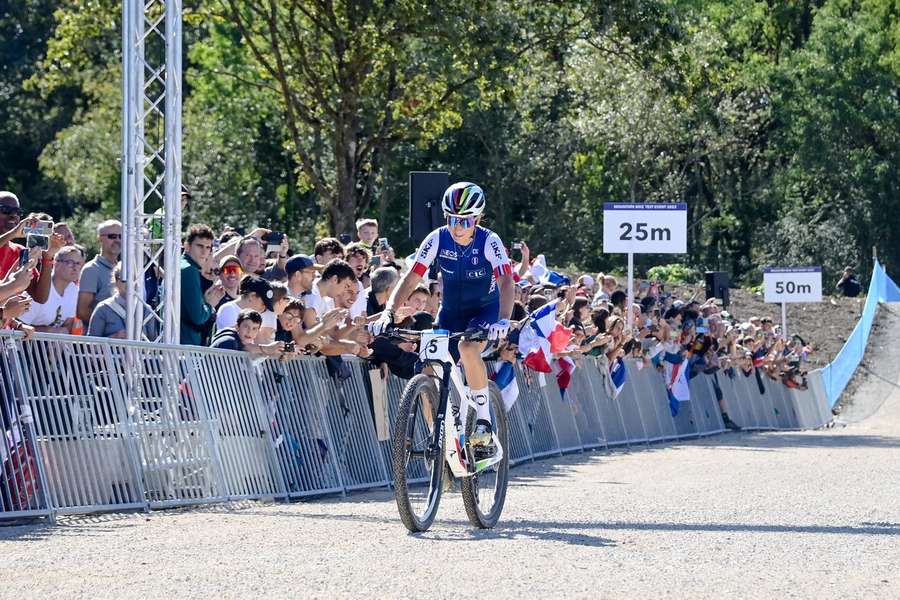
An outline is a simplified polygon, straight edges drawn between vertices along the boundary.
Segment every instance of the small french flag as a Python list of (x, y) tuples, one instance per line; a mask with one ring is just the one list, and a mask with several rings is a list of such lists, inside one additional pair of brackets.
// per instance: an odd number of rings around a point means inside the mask
[(622, 358), (618, 357), (610, 366), (610, 378), (615, 390), (615, 394), (614, 397), (618, 397), (624, 387), (627, 377), (627, 370)]
[(519, 396), (519, 390), (515, 374), (513, 363), (507, 362), (501, 362), (497, 370), (492, 377), (500, 390), (505, 411), (509, 412)]
[(556, 373), (556, 378), (562, 399), (565, 400), (565, 392), (571, 383), (572, 375), (576, 367), (574, 361), (569, 357), (565, 356), (553, 361)]

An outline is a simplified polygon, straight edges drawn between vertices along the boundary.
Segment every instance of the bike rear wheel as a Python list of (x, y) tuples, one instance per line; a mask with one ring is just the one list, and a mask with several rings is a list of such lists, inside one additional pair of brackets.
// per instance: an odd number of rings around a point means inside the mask
[(394, 427), (393, 438), (393, 464), (395, 497), (402, 522), (410, 532), (426, 532), (435, 518), (441, 497), (444, 457), (443, 448), (431, 448), (435, 428), (443, 425), (437, 421), (437, 411), (440, 398), (437, 386), (432, 378), (424, 374), (418, 374), (409, 381), (402, 395)]
[[(461, 491), (466, 512), (471, 524), (479, 528), (493, 528), (499, 519), (504, 506), (508, 482), (509, 464), (509, 441), (507, 415), (504, 409), (500, 393), (495, 384), (491, 383), (490, 388), (491, 407), (495, 433), (503, 449), (503, 459), (494, 465), (461, 481)], [(476, 419), (470, 417), (467, 421), (467, 438), (472, 434)]]

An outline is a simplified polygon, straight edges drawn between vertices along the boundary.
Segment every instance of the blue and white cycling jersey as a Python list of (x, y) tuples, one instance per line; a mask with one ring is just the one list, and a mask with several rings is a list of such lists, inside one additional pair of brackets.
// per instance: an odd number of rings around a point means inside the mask
[(448, 228), (444, 226), (434, 231), (425, 238), (416, 253), (413, 271), (421, 276), (425, 275), (431, 265), (436, 261), (441, 272), (443, 283), (442, 314), (459, 315), (475, 312), (479, 309), (500, 304), (496, 279), (503, 275), (512, 275), (512, 270), (506, 250), (498, 235), (488, 229), (478, 226), (471, 244), (462, 247), (454, 241)]

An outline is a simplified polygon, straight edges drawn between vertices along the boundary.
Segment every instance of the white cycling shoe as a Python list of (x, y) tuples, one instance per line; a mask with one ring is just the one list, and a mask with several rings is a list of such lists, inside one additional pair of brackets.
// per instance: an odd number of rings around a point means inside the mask
[(488, 447), (492, 445), (492, 426), (490, 422), (479, 419), (476, 423), (475, 429), (469, 438), (470, 444), (474, 447)]

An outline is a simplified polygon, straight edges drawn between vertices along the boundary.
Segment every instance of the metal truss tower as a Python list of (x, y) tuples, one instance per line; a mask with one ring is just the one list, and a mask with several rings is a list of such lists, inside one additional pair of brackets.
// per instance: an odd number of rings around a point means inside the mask
[[(158, 332), (149, 340), (175, 344), (179, 343), (180, 303), (181, 212), (180, 192), (181, 182), (182, 33), (182, 0), (123, 0), (123, 79), (121, 204), (123, 228), (122, 257), (127, 288), (127, 324), (129, 340), (147, 340), (145, 325)], [(148, 299), (145, 277), (161, 270), (164, 275), (159, 296)]]

